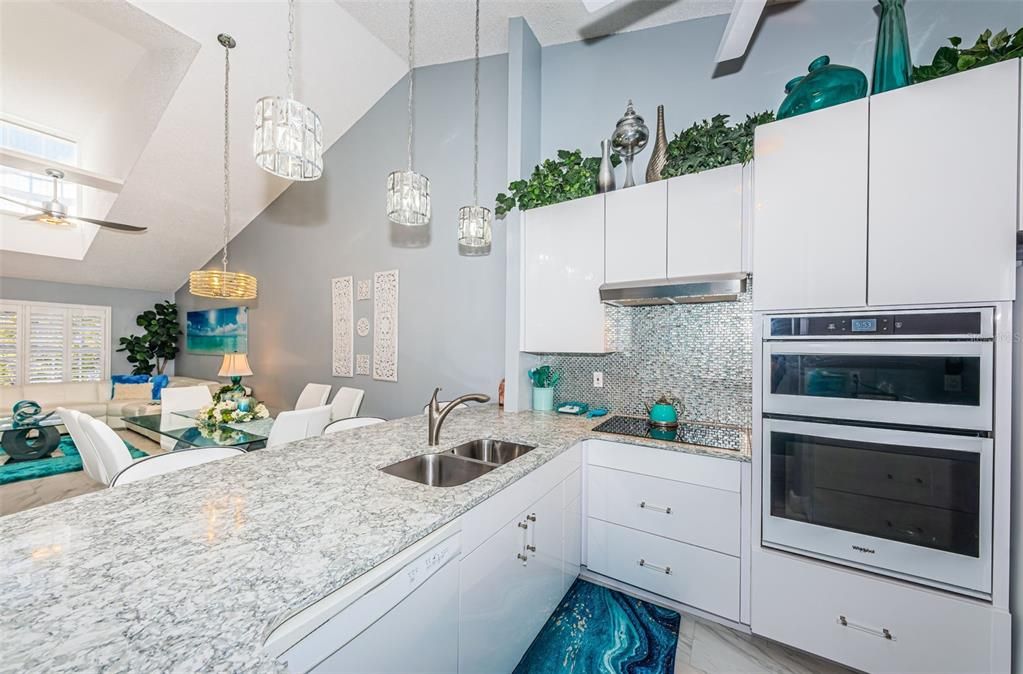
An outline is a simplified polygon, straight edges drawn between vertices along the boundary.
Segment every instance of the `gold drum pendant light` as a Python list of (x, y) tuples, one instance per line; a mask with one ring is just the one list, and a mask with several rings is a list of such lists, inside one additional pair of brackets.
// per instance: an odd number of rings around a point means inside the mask
[(212, 269), (192, 271), (189, 276), (189, 292), (193, 295), (207, 298), (248, 300), (257, 298), (257, 281), (255, 277), (246, 273), (228, 271), (228, 245), (230, 234), (230, 143), (229, 100), (230, 50), (236, 46), (236, 42), (230, 35), (220, 34), (217, 39), (225, 49), (224, 112), (224, 154), (223, 158), (224, 178), (224, 239), (222, 261), (222, 269)]

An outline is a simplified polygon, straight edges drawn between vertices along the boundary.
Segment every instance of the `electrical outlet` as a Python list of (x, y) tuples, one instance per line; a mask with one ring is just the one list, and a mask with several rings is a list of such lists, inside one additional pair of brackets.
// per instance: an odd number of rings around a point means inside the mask
[(595, 371), (593, 374), (593, 387), (598, 388), (602, 388), (604, 385), (604, 372)]

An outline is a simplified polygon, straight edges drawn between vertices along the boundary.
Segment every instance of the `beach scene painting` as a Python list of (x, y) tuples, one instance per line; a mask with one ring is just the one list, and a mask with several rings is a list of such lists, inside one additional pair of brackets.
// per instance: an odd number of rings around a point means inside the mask
[(226, 308), (187, 312), (186, 348), (188, 352), (201, 354), (248, 353), (248, 324), (247, 307), (230, 307)]

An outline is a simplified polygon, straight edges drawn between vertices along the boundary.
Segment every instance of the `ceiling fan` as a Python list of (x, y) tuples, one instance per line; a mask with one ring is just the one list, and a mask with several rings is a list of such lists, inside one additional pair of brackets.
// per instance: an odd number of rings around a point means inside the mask
[(58, 199), (60, 182), (64, 177), (64, 173), (60, 170), (49, 168), (44, 172), (53, 179), (53, 199), (40, 205), (28, 204), (7, 197), (0, 194), (0, 198), (30, 210), (39, 212), (21, 217), (20, 219), (58, 225), (72, 225), (78, 222), (90, 223), (104, 228), (127, 232), (144, 232), (148, 228), (77, 216), (69, 215), (66, 206)]

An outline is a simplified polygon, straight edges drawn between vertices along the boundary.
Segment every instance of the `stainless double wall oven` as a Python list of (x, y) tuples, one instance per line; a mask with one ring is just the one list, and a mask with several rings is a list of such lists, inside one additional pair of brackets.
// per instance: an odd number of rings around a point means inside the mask
[(766, 316), (762, 328), (763, 495), (762, 544), (974, 595), (990, 595), (992, 587), (994, 362), (992, 308)]

